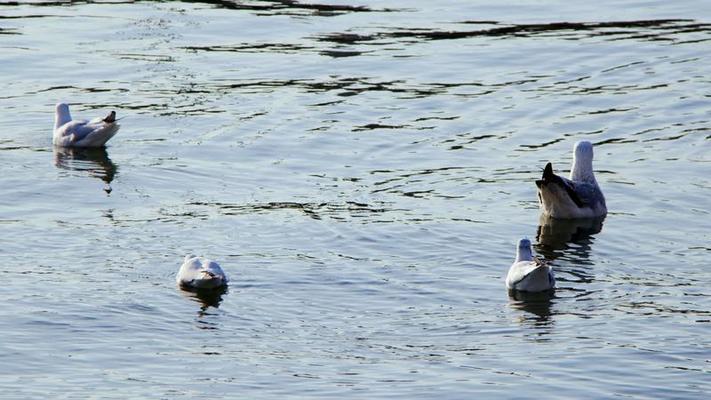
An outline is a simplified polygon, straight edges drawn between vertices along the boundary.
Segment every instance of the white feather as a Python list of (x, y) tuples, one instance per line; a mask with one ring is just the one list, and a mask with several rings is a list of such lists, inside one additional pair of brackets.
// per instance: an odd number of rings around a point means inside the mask
[[(551, 179), (546, 179), (545, 174), (543, 179), (536, 181), (538, 188), (540, 207), (544, 215), (554, 218), (566, 219), (602, 217), (607, 214), (606, 202), (594, 175), (592, 163), (593, 159), (593, 145), (587, 141), (576, 142), (574, 149), (574, 157), (569, 179), (558, 176), (552, 176)], [(571, 197), (576, 197), (580, 205)]]
[(532, 252), (530, 240), (524, 238), (518, 241), (516, 258), (509, 270), (505, 281), (508, 289), (511, 290), (531, 292), (540, 292), (550, 290), (555, 287), (555, 278), (551, 267), (535, 259)]
[(226, 275), (220, 266), (215, 262), (203, 257), (198, 257), (191, 255), (184, 257), (184, 261), (179, 270), (176, 276), (176, 282), (182, 286), (200, 289), (207, 289), (225, 286), (229, 281)]
[(107, 122), (100, 118), (96, 118), (90, 121), (82, 120), (72, 120), (69, 110), (68, 105), (64, 103), (60, 103), (56, 105), (55, 116), (55, 122), (53, 134), (53, 143), (55, 146), (68, 147), (101, 147), (118, 132), (120, 125), (116, 122)]

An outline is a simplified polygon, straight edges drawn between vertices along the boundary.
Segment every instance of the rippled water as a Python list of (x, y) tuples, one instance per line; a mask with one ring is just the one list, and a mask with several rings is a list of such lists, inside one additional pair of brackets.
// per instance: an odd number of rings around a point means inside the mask
[[(0, 389), (12, 398), (316, 398), (445, 398), (705, 398), (711, 390), (711, 268), (711, 155), (711, 6), (703, 1), (517, 1), (499, 5), (469, 1), (372, 1), (306, 5), (295, 1), (20, 1), (0, 1), (0, 220), (4, 305), (0, 310)], [(611, 212), (604, 221), (540, 222), (534, 184), (547, 160), (560, 172), (570, 167), (572, 143), (583, 138), (596, 144), (595, 167)], [(56, 150), (50, 145), (54, 103), (68, 100), (75, 116), (95, 117), (116, 109), (124, 126), (106, 150)], [(508, 298), (503, 282), (518, 237), (532, 237), (537, 252), (552, 263), (560, 286), (553, 298)], [(173, 276), (188, 251), (218, 260), (233, 280), (227, 292), (203, 296), (176, 289)]]

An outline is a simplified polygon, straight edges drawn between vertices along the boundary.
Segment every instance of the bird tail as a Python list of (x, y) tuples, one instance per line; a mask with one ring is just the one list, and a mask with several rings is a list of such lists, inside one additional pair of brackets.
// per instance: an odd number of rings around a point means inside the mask
[(102, 120), (107, 123), (112, 123), (116, 121), (116, 113), (115, 111), (111, 111), (109, 115)]

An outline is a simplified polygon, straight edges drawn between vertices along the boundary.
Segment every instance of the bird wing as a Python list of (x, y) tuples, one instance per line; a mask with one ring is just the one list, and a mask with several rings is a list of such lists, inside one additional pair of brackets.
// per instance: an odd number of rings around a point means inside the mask
[(209, 261), (208, 263), (204, 264), (203, 265), (204, 270), (208, 272), (211, 276), (215, 277), (215, 276), (223, 278), (226, 282), (228, 280), (226, 275), (222, 269), (219, 264), (213, 261)]
[(106, 124), (99, 120), (97, 124), (93, 121), (88, 122), (84, 120), (78, 120), (76, 121), (71, 121), (60, 127), (58, 132), (61, 137), (64, 137), (74, 135), (74, 141), (76, 142), (80, 141), (94, 133), (104, 130), (107, 124)]
[(575, 183), (567, 178), (557, 175), (553, 172), (552, 165), (549, 161), (545, 167), (541, 180), (537, 180), (536, 183), (539, 186), (546, 183), (553, 183), (559, 186), (565, 190), (569, 198), (580, 208), (584, 207), (583, 200), (579, 196), (575, 189)]
[(574, 182), (570, 181), (573, 190), (576, 195), (584, 206), (593, 207), (597, 203), (603, 200), (602, 194), (600, 190), (596, 185), (585, 182)]
[(101, 147), (116, 134), (120, 126), (118, 123), (108, 123), (101, 121), (95, 124), (90, 123), (82, 130), (81, 135), (77, 135), (77, 139), (76, 144), (81, 146), (90, 147)]
[(506, 281), (508, 287), (511, 288), (515, 287), (515, 285), (522, 281), (525, 277), (538, 268), (542, 265), (538, 260), (533, 261), (520, 261), (513, 264), (510, 269), (507, 276)]
[(570, 198), (577, 206), (581, 208), (585, 206), (585, 202), (578, 191), (576, 187), (576, 183), (564, 177), (557, 175), (553, 175), (552, 180), (553, 180), (564, 189)]
[(190, 258), (186, 257), (178, 272), (176, 276), (176, 281), (179, 283), (185, 283), (189, 282), (193, 280), (197, 277), (201, 275), (199, 271), (202, 269), (202, 264), (201, 260), (197, 257)]

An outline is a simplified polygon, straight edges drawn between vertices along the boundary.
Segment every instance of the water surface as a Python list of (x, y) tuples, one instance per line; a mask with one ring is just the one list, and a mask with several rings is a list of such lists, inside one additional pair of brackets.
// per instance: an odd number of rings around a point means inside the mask
[[(239, 396), (251, 398), (472, 398), (704, 398), (709, 394), (711, 298), (709, 273), (711, 193), (710, 6), (701, 1), (554, 2), (388, 1), (312, 3), (281, 1), (104, 2), (100, 1), (0, 1), (0, 221), (4, 308), (0, 309), (0, 385), (7, 396), (22, 398), (206, 398)], [(565, 174), (577, 139), (595, 143), (595, 169), (611, 212), (604, 221), (551, 222), (539, 219), (534, 181), (547, 161)], [(62, 150), (51, 147), (52, 108), (57, 101), (69, 101), (75, 116), (92, 117), (116, 110), (123, 127), (105, 150)], [(552, 299), (509, 299), (503, 281), (518, 239), (527, 235), (556, 271), (559, 288)], [(177, 290), (173, 277), (186, 253), (204, 254), (217, 260), (233, 279), (228, 291), (205, 296)]]

